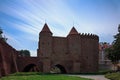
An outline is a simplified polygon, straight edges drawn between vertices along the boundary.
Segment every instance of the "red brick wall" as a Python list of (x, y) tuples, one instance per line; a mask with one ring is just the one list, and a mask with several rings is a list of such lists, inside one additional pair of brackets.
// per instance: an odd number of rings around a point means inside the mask
[[(65, 60), (66, 58), (65, 59), (67, 52), (68, 54), (67, 43), (67, 39), (65, 38), (61, 38), (63, 37), (59, 38), (61, 37), (53, 37), (53, 43), (51, 44), (53, 44), (52, 48), (52, 52), (53, 52), (51, 55), (51, 59), (53, 59), (53, 61)], [(54, 57), (53, 58), (53, 56), (54, 56)]]
[(17, 62), (19, 63), (17, 63), (19, 71), (20, 72), (22, 72), (27, 65), (31, 64), (35, 64), (37, 66), (43, 65), (39, 62), (39, 58), (37, 57), (18, 57)]
[(19, 72), (23, 71), (23, 70), (27, 65), (31, 64), (35, 64), (37, 68), (39, 68), (41, 71), (42, 69), (40, 69), (42, 65), (43, 65), (42, 62), (39, 61), (39, 58), (35, 57), (19, 57), (18, 55), (18, 51), (17, 51), (8, 44), (1, 39), (0, 40), (0, 77), (10, 74), (16, 72), (21, 71)]
[(0, 73), (2, 76), (7, 75), (9, 74), (17, 71), (16, 59), (17, 55), (17, 51), (5, 42), (1, 39), (0, 40), (0, 59), (1, 57), (0, 62), (0, 70), (1, 72)]
[[(89, 72), (96, 72), (98, 69), (98, 53), (99, 55), (98, 48), (98, 44), (99, 40), (98, 36), (94, 35), (89, 35), (73, 34), (69, 35), (66, 37), (55, 37), (51, 35), (47, 35), (47, 31), (45, 34), (40, 34), (39, 46), (38, 51), (38, 56), (42, 56), (40, 58), (41, 61), (43, 61), (43, 66), (50, 66), (48, 67), (42, 68), (45, 69), (45, 72), (49, 72), (50, 68), (51, 65), (51, 67), (57, 64), (63, 65), (63, 66), (67, 71), (68, 73), (72, 73)], [(43, 41), (44, 43), (44, 44), (42, 43)], [(49, 42), (49, 46), (48, 44)], [(46, 63), (48, 64), (45, 64)], [(43, 71), (44, 73), (44, 70)]]
[(82, 44), (82, 56), (83, 60), (81, 61), (85, 61), (81, 63), (83, 64), (80, 66), (84, 69), (81, 70), (85, 70), (81, 72), (96, 72), (98, 69), (98, 52), (99, 54), (98, 49), (98, 42), (99, 42), (97, 38), (96, 40), (93, 36), (93, 38), (88, 36), (82, 36), (81, 38), (82, 42), (81, 46)]

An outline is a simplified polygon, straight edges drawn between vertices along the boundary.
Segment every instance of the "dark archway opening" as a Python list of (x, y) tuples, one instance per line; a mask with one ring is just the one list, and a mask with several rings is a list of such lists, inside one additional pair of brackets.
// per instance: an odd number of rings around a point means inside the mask
[(36, 65), (34, 64), (30, 64), (28, 65), (24, 68), (23, 72), (38, 72), (39, 71)]
[(65, 69), (62, 65), (58, 64), (54, 66), (51, 71), (54, 73), (60, 73), (64, 74), (67, 73)]

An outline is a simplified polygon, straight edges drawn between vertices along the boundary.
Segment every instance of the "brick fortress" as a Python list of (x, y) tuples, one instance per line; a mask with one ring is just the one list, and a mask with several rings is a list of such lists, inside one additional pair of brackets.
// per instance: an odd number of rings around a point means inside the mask
[(90, 72), (94, 72), (98, 71), (98, 63), (99, 45), (99, 38), (97, 35), (89, 34), (82, 34), (78, 33), (76, 29), (73, 27), (67, 36), (68, 37), (58, 37), (52, 36), (52, 33), (49, 28), (47, 24), (45, 23), (39, 35), (39, 40), (38, 44), (37, 57), (26, 57), (20, 56), (18, 51), (12, 47), (6, 42), (2, 36), (2, 32), (0, 29), (0, 77), (16, 72), (22, 72), (35, 71), (46, 72), (50, 72), (54, 67), (58, 67), (61, 71), (61, 73), (73, 73)]
[(37, 54), (40, 60), (43, 64), (42, 71), (45, 72), (49, 72), (51, 69), (51, 67), (57, 67), (61, 69), (62, 71), (62, 73), (72, 73), (89, 72), (94, 72), (98, 71), (98, 60), (99, 48), (98, 50), (99, 44), (99, 39), (97, 35), (89, 34), (84, 34), (78, 33), (76, 29), (73, 27), (67, 36), (68, 37), (60, 37), (52, 36), (52, 33), (49, 28), (47, 24), (45, 22), (45, 24), (39, 35), (38, 51)]

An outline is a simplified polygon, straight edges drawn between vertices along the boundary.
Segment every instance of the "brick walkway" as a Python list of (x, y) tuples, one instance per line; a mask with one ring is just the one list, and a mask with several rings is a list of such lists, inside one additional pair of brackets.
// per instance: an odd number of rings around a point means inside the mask
[(106, 78), (105, 79), (104, 75), (72, 75), (70, 76), (75, 76), (80, 77), (89, 78), (95, 80), (110, 80)]

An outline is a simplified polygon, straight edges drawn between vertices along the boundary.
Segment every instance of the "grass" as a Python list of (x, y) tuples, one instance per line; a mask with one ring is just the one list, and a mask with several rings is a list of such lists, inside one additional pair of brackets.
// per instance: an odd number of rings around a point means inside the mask
[(120, 80), (120, 72), (115, 72), (117, 73), (109, 73), (105, 75), (105, 77), (111, 80)]
[(34, 72), (36, 73), (18, 73), (12, 74), (8, 76), (0, 78), (0, 80), (93, 80), (91, 79), (83, 78), (71, 76), (69, 76), (62, 74), (46, 74), (38, 73)]

